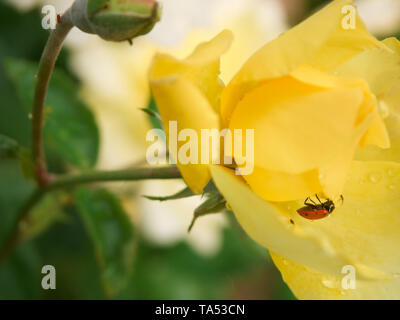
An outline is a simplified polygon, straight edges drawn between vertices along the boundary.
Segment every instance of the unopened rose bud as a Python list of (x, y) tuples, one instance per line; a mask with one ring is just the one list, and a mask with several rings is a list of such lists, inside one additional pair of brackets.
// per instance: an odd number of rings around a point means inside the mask
[(85, 32), (98, 35), (105, 40), (118, 41), (130, 40), (138, 36), (143, 35), (151, 31), (155, 24), (160, 18), (160, 8), (156, 0), (76, 0), (70, 11), (70, 19), (75, 26)]

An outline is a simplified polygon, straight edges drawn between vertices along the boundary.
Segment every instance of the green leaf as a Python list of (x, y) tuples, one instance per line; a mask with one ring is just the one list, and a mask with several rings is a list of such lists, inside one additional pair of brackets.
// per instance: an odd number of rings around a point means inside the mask
[(0, 134), (0, 159), (13, 158), (17, 158), (18, 156), (19, 147), (18, 143), (14, 140), (6, 136)]
[(13, 300), (40, 299), (44, 292), (41, 287), (40, 283), (42, 275), (41, 270), (44, 264), (41, 260), (35, 247), (32, 243), (29, 242), (24, 244), (11, 254), (8, 258), (0, 267), (0, 300)]
[(66, 221), (67, 217), (63, 211), (62, 200), (61, 198), (62, 194), (61, 192), (57, 193), (50, 193), (43, 198), (33, 209), (30, 213), (29, 217), (23, 226), (22, 233), (22, 241), (26, 241), (37, 236), (46, 230), (56, 222)]
[(211, 214), (218, 213), (226, 209), (226, 201), (222, 195), (218, 193), (214, 194), (211, 194), (208, 199), (195, 209), (193, 219), (188, 229), (189, 233), (193, 227), (195, 223), (199, 217)]
[[(56, 69), (53, 74), (47, 95), (45, 104), (46, 114), (44, 130), (44, 139), (46, 147), (50, 148), (59, 154), (73, 165), (83, 169), (87, 169), (93, 167), (96, 162), (99, 148), (99, 134), (95, 119), (92, 113), (78, 97), (78, 88), (72, 80), (63, 72)], [(7, 74), (13, 82), (21, 99), (25, 106), (28, 113), (30, 113), (32, 108), (35, 82), (34, 79), (38, 68), (36, 64), (13, 58), (6, 60), (5, 67)]]
[(190, 188), (187, 187), (182, 190), (170, 196), (162, 197), (152, 196), (148, 196), (144, 195), (143, 197), (144, 197), (150, 200), (157, 201), (162, 201), (175, 200), (190, 197), (197, 195), (193, 193), (190, 189)]
[(113, 296), (119, 292), (126, 284), (132, 271), (135, 239), (132, 225), (128, 217), (122, 208), (117, 198), (106, 190), (102, 189), (97, 189), (93, 190), (82, 187), (76, 191), (75, 196), (78, 208), (93, 242), (97, 256), (103, 271), (102, 277), (104, 286), (109, 296)]
[(64, 203), (62, 210), (66, 218), (58, 221), (34, 240), (37, 249), (44, 263), (52, 265), (56, 268), (57, 286), (57, 290), (41, 290), (45, 296), (41, 299), (62, 300), (103, 300), (107, 298), (104, 292), (101, 276), (102, 272), (95, 255), (93, 244), (87, 232), (77, 208), (71, 203)]
[(0, 163), (0, 237), (0, 247), (9, 234), (18, 216), (18, 211), (24, 202), (31, 194), (35, 187), (34, 182), (24, 179), (17, 161), (13, 160), (2, 160)]
[(21, 170), (26, 180), (27, 179), (34, 179), (35, 177), (35, 164), (34, 164), (30, 150), (29, 150), (25, 148), (20, 148), (18, 155), (19, 162)]
[(152, 96), (148, 106), (148, 107), (140, 110), (144, 111), (149, 114), (149, 119), (153, 127), (157, 129), (163, 129), (162, 127), (161, 118), (159, 115), (158, 108), (155, 100), (153, 96)]
[(8, 137), (0, 134), (0, 159), (15, 159), (19, 160), (20, 167), (23, 174), (26, 179), (34, 178), (34, 173), (35, 167), (29, 150), (25, 148), (20, 146), (15, 140)]
[[(129, 284), (119, 295), (118, 299), (199, 299), (232, 299), (237, 291), (241, 290), (242, 277), (248, 274), (252, 276), (260, 270), (266, 270), (266, 250), (258, 250), (257, 244), (248, 237), (244, 237), (241, 230), (237, 228), (226, 227), (221, 232), (221, 247), (217, 254), (202, 255), (186, 242), (181, 242), (165, 246), (158, 246), (141, 238), (138, 244), (138, 252), (135, 261), (135, 269)], [(243, 291), (242, 296), (251, 293), (251, 289), (259, 292), (260, 286)], [(261, 281), (267, 287), (267, 293), (271, 289), (269, 281)], [(266, 293), (258, 298), (268, 297)]]

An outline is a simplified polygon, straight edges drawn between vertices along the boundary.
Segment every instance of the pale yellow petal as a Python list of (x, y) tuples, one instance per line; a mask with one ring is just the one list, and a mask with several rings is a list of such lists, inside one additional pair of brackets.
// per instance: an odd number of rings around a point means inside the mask
[(356, 160), (371, 161), (377, 160), (386, 161), (391, 161), (400, 162), (400, 81), (383, 97), (379, 103), (381, 118), (384, 118), (385, 127), (387, 128), (387, 132), (390, 142), (390, 148), (386, 149), (382, 149), (373, 145), (369, 145), (364, 148), (359, 148), (356, 153), (355, 158)]
[[(268, 249), (289, 260), (313, 270), (329, 275), (337, 275), (344, 265), (352, 265), (356, 268), (358, 279), (382, 280), (393, 279), (400, 273), (400, 252), (398, 248), (400, 241), (400, 200), (398, 196), (400, 189), (400, 164), (389, 162), (353, 162), (343, 195), (344, 203), (336, 202), (336, 208), (328, 218), (314, 221), (306, 219), (297, 214), (296, 210), (304, 205), (302, 201), (279, 203), (268, 203), (260, 198), (239, 178), (226, 168), (213, 167), (211, 171), (217, 186), (227, 200), (240, 224), (253, 239)], [(294, 222), (292, 226), (290, 219)]]
[(351, 59), (348, 60), (333, 70), (334, 73), (341, 76), (359, 78), (366, 80), (370, 89), (378, 98), (392, 88), (396, 81), (400, 80), (400, 55), (388, 47), (386, 48), (375, 48), (364, 51)]
[(298, 299), (307, 300), (396, 300), (400, 299), (400, 278), (373, 280), (368, 280), (358, 279), (356, 274), (355, 288), (350, 287), (346, 276), (349, 276), (352, 269), (344, 269), (339, 271), (336, 276), (330, 276), (295, 263), (287, 259), (283, 258), (275, 253), (269, 252), (275, 264), (280, 271), (283, 279)]

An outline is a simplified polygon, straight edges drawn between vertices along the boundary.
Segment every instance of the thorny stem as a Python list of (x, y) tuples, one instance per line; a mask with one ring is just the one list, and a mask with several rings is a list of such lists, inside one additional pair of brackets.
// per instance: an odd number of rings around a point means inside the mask
[(37, 183), (40, 187), (46, 186), (50, 181), (50, 177), (47, 171), (46, 162), (43, 147), (42, 134), (44, 122), (44, 107), (45, 99), (49, 83), (55, 64), (63, 43), (70, 30), (72, 29), (73, 25), (69, 18), (69, 9), (60, 19), (55, 30), (51, 33), (47, 42), (40, 60), (38, 72), (36, 76), (36, 85), (32, 113), (32, 154), (35, 167), (35, 175)]
[(38, 187), (23, 205), (18, 212), (16, 220), (8, 238), (6, 240), (0, 251), (0, 266), (9, 255), (19, 244), (23, 238), (23, 233), (20, 228), (24, 221), (28, 218), (31, 211), (47, 193), (57, 190), (88, 183), (101, 182), (129, 181), (165, 179), (176, 179), (181, 178), (181, 174), (176, 166), (169, 166), (165, 167), (154, 167), (138, 168), (116, 171), (96, 171), (75, 175), (66, 175), (55, 178), (53, 182), (49, 182), (45, 187)]

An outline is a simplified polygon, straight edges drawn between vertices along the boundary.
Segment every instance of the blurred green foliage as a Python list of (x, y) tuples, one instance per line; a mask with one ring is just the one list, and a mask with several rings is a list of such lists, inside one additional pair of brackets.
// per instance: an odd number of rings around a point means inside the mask
[[(44, 129), (44, 142), (47, 150), (52, 150), (62, 158), (69, 161), (71, 164), (83, 169), (91, 168), (96, 163), (99, 143), (99, 135), (93, 114), (78, 98), (78, 86), (65, 74), (56, 68), (53, 72), (45, 103), (45, 109), (46, 115)], [(30, 63), (23, 60), (10, 58), (5, 61), (5, 68), (7, 73), (17, 89), (18, 94), (28, 114), (30, 113), (33, 102), (35, 83), (35, 75), (39, 65), (35, 63)]]
[[(110, 298), (131, 299), (290, 299), (294, 298), (282, 281), (279, 274), (268, 257), (267, 252), (248, 238), (232, 218), (229, 227), (223, 230), (223, 240), (220, 251), (212, 256), (202, 256), (184, 241), (168, 246), (158, 246), (147, 241), (139, 231), (135, 230), (119, 200), (120, 195), (115, 195), (109, 190), (95, 186), (49, 194), (34, 210), (24, 233), (25, 240), (0, 267), (0, 299), (106, 299)], [(29, 171), (29, 153), (31, 124), (29, 119), (36, 68), (48, 35), (40, 26), (41, 17), (38, 10), (22, 13), (0, 2), (0, 155), (0, 244), (4, 243), (17, 216), (18, 210), (34, 189), (34, 183), (25, 177), (23, 171)], [(57, 63), (57, 69), (51, 81), (46, 104), (49, 108), (45, 124), (45, 148), (50, 170), (57, 173), (65, 173), (71, 168), (87, 170), (93, 167), (96, 161), (99, 147), (99, 131), (92, 111), (78, 98), (80, 83), (68, 66), (68, 50), (64, 48)], [(57, 276), (57, 290), (45, 290), (41, 289), (42, 269), (43, 265), (54, 265)], [(154, 100), (150, 105), (150, 109), (157, 110)], [(154, 127), (160, 127), (160, 123), (152, 119)], [(25, 150), (20, 156), (19, 150)]]

